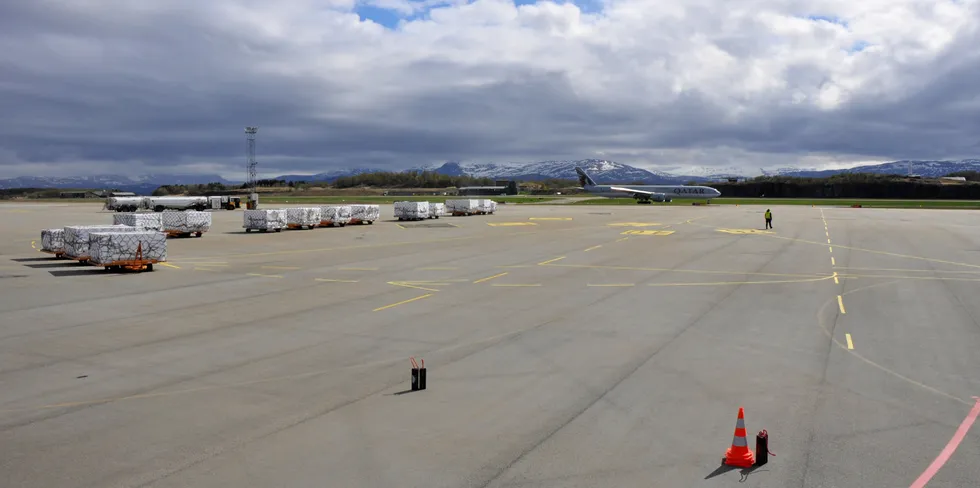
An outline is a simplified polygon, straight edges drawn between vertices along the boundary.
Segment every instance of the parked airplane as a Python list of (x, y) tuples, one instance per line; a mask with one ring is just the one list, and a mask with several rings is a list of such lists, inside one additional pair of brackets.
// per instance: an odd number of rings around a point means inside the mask
[(574, 168), (579, 176), (580, 183), (585, 191), (609, 198), (620, 198), (631, 197), (636, 199), (638, 204), (648, 204), (652, 201), (661, 202), (670, 202), (673, 198), (706, 199), (709, 203), (711, 198), (719, 197), (721, 193), (717, 189), (705, 186), (661, 185), (637, 185), (633, 186), (611, 185), (597, 185), (593, 179), (580, 167)]

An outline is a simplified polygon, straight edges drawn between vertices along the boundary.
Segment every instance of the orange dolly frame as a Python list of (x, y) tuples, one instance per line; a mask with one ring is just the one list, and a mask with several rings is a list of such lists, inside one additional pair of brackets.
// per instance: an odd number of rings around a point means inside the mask
[(142, 243), (139, 243), (136, 252), (135, 259), (131, 260), (122, 260), (101, 264), (98, 266), (103, 266), (106, 272), (115, 269), (119, 270), (136, 271), (140, 272), (145, 271), (153, 271), (153, 265), (160, 261), (156, 259), (143, 259), (142, 248)]

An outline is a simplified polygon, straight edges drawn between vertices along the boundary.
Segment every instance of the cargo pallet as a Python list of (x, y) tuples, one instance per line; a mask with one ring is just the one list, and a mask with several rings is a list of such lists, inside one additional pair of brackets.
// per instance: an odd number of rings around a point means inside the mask
[(203, 233), (202, 231), (188, 232), (169, 230), (165, 231), (168, 237), (190, 237), (192, 234), (196, 237), (202, 237)]
[(97, 265), (99, 266), (103, 266), (105, 271), (116, 270), (139, 271), (137, 272), (148, 271), (153, 271), (153, 265), (160, 261), (156, 259), (143, 259), (142, 248), (142, 243), (139, 243), (136, 252), (135, 259), (131, 260), (123, 260), (115, 261)]
[(305, 228), (308, 230), (315, 228), (317, 224), (308, 225), (292, 224), (287, 224), (287, 228), (290, 229), (297, 230), (301, 230)]

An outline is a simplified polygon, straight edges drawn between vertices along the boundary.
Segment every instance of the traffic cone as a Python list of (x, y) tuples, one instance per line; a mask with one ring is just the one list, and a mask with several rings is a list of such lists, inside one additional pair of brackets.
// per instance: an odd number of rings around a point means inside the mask
[(740, 406), (733, 440), (731, 447), (727, 450), (726, 455), (724, 460), (724, 464), (737, 467), (748, 468), (752, 467), (755, 462), (755, 456), (751, 449), (748, 447), (746, 430), (744, 420), (744, 410)]

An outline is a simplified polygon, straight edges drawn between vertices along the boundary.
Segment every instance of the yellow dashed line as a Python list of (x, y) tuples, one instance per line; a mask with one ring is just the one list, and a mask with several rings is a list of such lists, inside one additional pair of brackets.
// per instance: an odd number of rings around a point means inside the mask
[(832, 266), (836, 266), (835, 259), (833, 256), (831, 258)]
[(490, 286), (499, 287), (539, 287), (543, 285), (539, 284), (494, 284)]
[(842, 299), (842, 295), (838, 295), (837, 298), (839, 306), (839, 308), (842, 314), (846, 314), (846, 313)]
[(634, 284), (589, 284), (586, 286), (591, 287), (632, 287), (636, 285)]
[(847, 343), (847, 347), (850, 351), (854, 349), (851, 335), (847, 332), (845, 335)]
[(584, 252), (589, 252), (589, 251), (597, 249), (602, 247), (602, 245), (597, 245), (592, 247), (591, 247), (584, 250)]
[(565, 259), (565, 255), (561, 257), (555, 258), (550, 260), (539, 263), (537, 264), (542, 265), (546, 265), (560, 260)]
[(483, 282), (491, 280), (508, 274), (508, 272), (504, 272), (495, 275), (480, 279), (473, 281), (474, 284)]
[(164, 262), (160, 262), (156, 264), (158, 264), (162, 266), (164, 266), (176, 269), (180, 269), (180, 267), (175, 265)]
[(392, 304), (377, 308), (371, 311), (375, 312), (391, 308), (397, 306), (405, 304), (419, 300), (432, 296), (432, 293), (420, 296)]
[(839, 284), (839, 281), (837, 272), (834, 272), (833, 277), (835, 284)]
[(283, 276), (279, 275), (270, 275), (255, 273), (247, 273), (248, 276), (264, 277), (269, 278), (283, 278)]
[(352, 283), (356, 283), (359, 281), (355, 280), (349, 280), (331, 279), (315, 278), (315, 281), (322, 282), (333, 282)]

